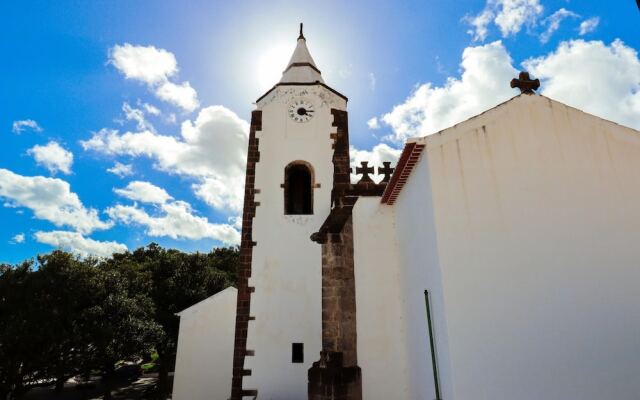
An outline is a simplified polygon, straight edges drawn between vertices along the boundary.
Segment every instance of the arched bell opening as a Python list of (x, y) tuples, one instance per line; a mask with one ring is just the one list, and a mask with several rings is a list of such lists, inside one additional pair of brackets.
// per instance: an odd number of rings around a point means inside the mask
[(313, 214), (313, 189), (315, 185), (314, 180), (314, 174), (313, 169), (309, 163), (302, 161), (294, 161), (285, 167), (284, 194), (284, 209), (286, 215), (309, 215)]

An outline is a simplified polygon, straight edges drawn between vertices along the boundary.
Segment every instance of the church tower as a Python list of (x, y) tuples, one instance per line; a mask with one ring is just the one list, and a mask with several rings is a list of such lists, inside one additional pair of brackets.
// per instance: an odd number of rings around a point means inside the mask
[(238, 287), (232, 390), (232, 400), (257, 397), (262, 400), (298, 400), (307, 398), (307, 374), (322, 349), (322, 249), (310, 239), (330, 214), (334, 181), (334, 139), (331, 135), (336, 131), (334, 116), (338, 113), (346, 121), (347, 98), (326, 85), (307, 47), (301, 24), (297, 45), (280, 81), (256, 101), (256, 108), (252, 113), (248, 151)]

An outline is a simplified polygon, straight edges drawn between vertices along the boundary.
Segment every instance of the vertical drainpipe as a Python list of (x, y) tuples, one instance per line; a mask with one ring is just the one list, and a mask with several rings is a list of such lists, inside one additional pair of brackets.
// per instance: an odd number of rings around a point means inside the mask
[(432, 323), (430, 302), (429, 293), (426, 289), (424, 292), (425, 297), (427, 318), (428, 326), (429, 339), (430, 343), (431, 356), (433, 375), (435, 390), (436, 400), (443, 400), (440, 393), (439, 380), (434, 341), (433, 328)]

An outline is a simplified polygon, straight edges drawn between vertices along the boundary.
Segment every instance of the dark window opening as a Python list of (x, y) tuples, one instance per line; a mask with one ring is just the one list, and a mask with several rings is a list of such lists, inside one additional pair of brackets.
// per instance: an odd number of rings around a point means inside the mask
[(309, 168), (303, 164), (295, 164), (287, 167), (285, 171), (285, 214), (313, 214), (313, 201), (312, 174)]
[(303, 363), (304, 361), (304, 354), (303, 343), (292, 343), (292, 363)]

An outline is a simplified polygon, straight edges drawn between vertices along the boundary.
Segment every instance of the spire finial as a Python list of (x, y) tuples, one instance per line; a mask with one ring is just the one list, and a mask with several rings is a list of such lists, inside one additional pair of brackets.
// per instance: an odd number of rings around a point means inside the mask
[(299, 40), (301, 39), (306, 40), (303, 34), (303, 23), (300, 23), (300, 31), (298, 39)]

